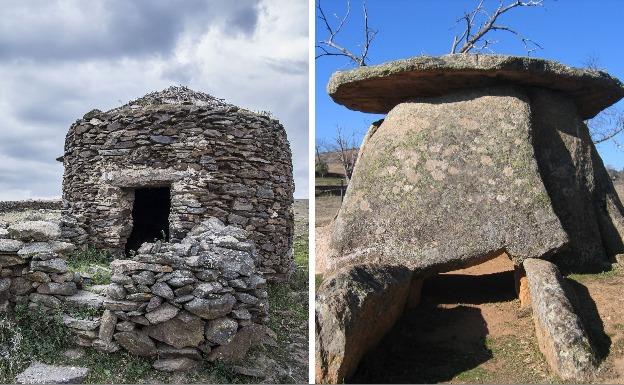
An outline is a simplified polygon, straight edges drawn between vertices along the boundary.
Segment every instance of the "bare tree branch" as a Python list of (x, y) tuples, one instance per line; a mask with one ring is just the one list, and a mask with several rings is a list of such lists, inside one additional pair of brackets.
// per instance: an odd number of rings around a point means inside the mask
[(363, 1), (364, 33), (364, 42), (362, 45), (362, 53), (356, 54), (335, 41), (336, 37), (344, 26), (350, 14), (351, 8), (350, 0), (347, 0), (347, 9), (345, 14), (341, 19), (334, 15), (339, 21), (335, 29), (330, 23), (321, 5), (321, 0), (317, 0), (317, 11), (319, 19), (322, 20), (328, 33), (328, 37), (317, 42), (316, 47), (319, 51), (315, 58), (317, 59), (324, 56), (337, 56), (346, 57), (358, 66), (366, 66), (370, 46), (378, 31), (371, 29), (368, 22), (368, 13), (366, 3)]
[(590, 131), (591, 136), (594, 143), (595, 144), (611, 141), (619, 148), (623, 148), (621, 143), (616, 140), (617, 136), (624, 132), (624, 113), (613, 106), (611, 106), (598, 114), (597, 116), (586, 122)]
[[(543, 49), (540, 45), (532, 40), (525, 37), (517, 31), (505, 25), (496, 24), (499, 17), (512, 9), (519, 7), (538, 7), (543, 5), (543, 0), (515, 0), (505, 6), (504, 0), (499, 0), (499, 4), (496, 10), (490, 16), (483, 6), (484, 0), (480, 0), (475, 8), (471, 11), (464, 14), (456, 23), (465, 22), (465, 27), (463, 31), (460, 35), (455, 35), (451, 47), (451, 53), (467, 53), (473, 50), (481, 51), (486, 49), (491, 51), (490, 46), (496, 42), (485, 39), (485, 35), (492, 31), (505, 31), (513, 34), (521, 40), (524, 45), (528, 56), (537, 49)], [(487, 18), (474, 33), (478, 15), (483, 15)]]
[[(624, 149), (624, 145), (617, 140), (618, 136), (624, 132), (624, 111), (614, 106), (610, 106), (591, 119), (585, 122), (589, 129), (592, 140), (594, 144), (598, 144), (611, 141), (620, 149)], [(602, 71), (599, 55), (591, 54), (586, 56), (583, 62), (584, 67), (593, 71)]]
[(323, 142), (319, 146), (328, 152), (335, 153), (340, 163), (344, 170), (347, 183), (351, 178), (357, 158), (359, 145), (357, 133), (353, 130), (345, 130), (342, 126), (337, 126), (335, 136), (331, 138), (329, 142)]

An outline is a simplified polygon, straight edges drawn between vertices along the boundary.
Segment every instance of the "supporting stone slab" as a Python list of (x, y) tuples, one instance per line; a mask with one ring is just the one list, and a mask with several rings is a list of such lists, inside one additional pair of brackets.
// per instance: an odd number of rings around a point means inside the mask
[(522, 266), (514, 266), (514, 277), (516, 293), (520, 302), (520, 308), (528, 308), (531, 304), (531, 299), (528, 285), (528, 281), (526, 277), (526, 272)]
[(341, 383), (353, 375), (361, 359), (367, 351), (374, 347), (391, 328), (403, 312), (412, 286), (412, 272), (405, 267), (389, 266), (360, 265), (342, 269), (326, 279), (318, 289), (316, 299), (316, 383)]
[(596, 369), (596, 360), (587, 336), (579, 317), (575, 312), (570, 301), (567, 297), (563, 285), (563, 278), (555, 265), (548, 261), (529, 258), (523, 262), (529, 289), (537, 338), (540, 350), (544, 355), (551, 369), (564, 380), (582, 381), (591, 378)]
[(422, 289), (424, 281), (424, 279), (420, 278), (413, 277), (407, 299), (406, 304), (406, 309), (411, 309), (416, 307), (420, 304), (421, 298)]

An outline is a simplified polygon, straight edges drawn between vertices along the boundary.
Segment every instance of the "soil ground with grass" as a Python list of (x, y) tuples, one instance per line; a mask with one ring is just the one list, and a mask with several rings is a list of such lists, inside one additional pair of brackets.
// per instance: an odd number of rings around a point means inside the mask
[[(122, 351), (112, 354), (102, 353), (90, 348), (75, 348), (69, 343), (70, 338), (59, 318), (52, 322), (45, 315), (25, 309), (18, 311), (18, 321), (17, 325), (4, 318), (0, 319), (0, 359), (6, 354), (12, 359), (0, 361), (0, 383), (13, 383), (16, 374), (36, 360), (49, 364), (83, 366), (91, 370), (85, 382), (90, 383), (307, 383), (308, 377), (308, 200), (296, 200), (294, 209), (295, 215), (295, 252), (296, 270), (289, 282), (269, 285), (270, 327), (277, 336), (275, 345), (256, 348), (243, 362), (230, 367), (220, 364), (204, 363), (195, 370), (173, 374), (155, 371), (151, 366), (151, 360), (131, 355)], [(107, 267), (108, 259), (101, 254), (88, 249), (80, 258), (70, 258), (68, 265), (74, 270), (92, 275), (94, 285), (106, 283), (109, 277), (95, 266)], [(0, 221), (11, 222), (19, 220), (58, 219), (60, 211), (33, 210), (29, 212), (0, 213)], [(10, 352), (3, 352), (2, 346), (18, 346)], [(19, 346), (11, 343), (19, 339)]]
[[(425, 281), (420, 305), (414, 309), (407, 311), (376, 348), (365, 356), (352, 380), (356, 383), (374, 382), (391, 383), (559, 383), (563, 381), (551, 372), (538, 348), (530, 308), (521, 309), (515, 292), (512, 262), (506, 257), (500, 257), (473, 267), (437, 275)], [(595, 383), (624, 383), (624, 268), (617, 267), (610, 271), (598, 274), (569, 275), (566, 280), (574, 295), (575, 308), (582, 317), (600, 361), (600, 366)], [(323, 197), (316, 200), (317, 233), (319, 227), (327, 225), (335, 215), (340, 206), (340, 197)], [(624, 185), (617, 185), (618, 193), (624, 198)], [(317, 283), (322, 277), (317, 274)]]

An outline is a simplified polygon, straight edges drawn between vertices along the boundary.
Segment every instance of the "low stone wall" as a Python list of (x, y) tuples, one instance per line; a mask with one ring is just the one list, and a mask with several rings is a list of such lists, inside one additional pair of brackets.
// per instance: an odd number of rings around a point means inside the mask
[(58, 200), (33, 200), (11, 201), (0, 201), (0, 213), (8, 212), (13, 211), (24, 210), (33, 209), (31, 210), (41, 209), (60, 210), (62, 207), (62, 202), (59, 198)]
[[(0, 281), (0, 303), (5, 311), (15, 304), (26, 304), (30, 307), (39, 307), (50, 312), (64, 311), (63, 321), (72, 331), (75, 343), (111, 353), (124, 349), (133, 354), (157, 358), (153, 365), (158, 370), (172, 371), (189, 369), (202, 360), (232, 362), (242, 359), (250, 348), (259, 343), (268, 331), (262, 324), (268, 319), (268, 300), (265, 277), (257, 270), (258, 258), (254, 243), (248, 240), (248, 232), (235, 226), (226, 226), (215, 217), (198, 224), (180, 243), (147, 243), (142, 245), (137, 254), (130, 259), (116, 260), (111, 263), (112, 279), (102, 295), (84, 290), (81, 274), (69, 272), (64, 256), (74, 248), (72, 244), (56, 240), (60, 235), (59, 225), (48, 222), (23, 222), (0, 230), (0, 263), (3, 272)], [(90, 308), (96, 315), (85, 318), (73, 316), (75, 308)]]
[(16, 223), (0, 229), (0, 311), (6, 311), (14, 304), (27, 304), (34, 307), (39, 303), (49, 308), (59, 308), (61, 302), (58, 297), (75, 294), (81, 281), (80, 277), (68, 271), (64, 257), (75, 248), (72, 244), (58, 240), (60, 233), (58, 224), (42, 221), (28, 221)]

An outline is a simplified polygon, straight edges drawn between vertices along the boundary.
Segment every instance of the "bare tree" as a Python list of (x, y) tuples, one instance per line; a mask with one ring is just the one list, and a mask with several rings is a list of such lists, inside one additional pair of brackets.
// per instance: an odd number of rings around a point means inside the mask
[[(612, 141), (619, 149), (624, 149), (624, 145), (617, 140), (618, 135), (624, 132), (624, 112), (615, 106), (610, 106), (601, 112), (593, 118), (586, 121), (588, 127), (594, 144), (598, 144), (603, 142)], [(596, 54), (587, 55), (583, 63), (584, 67), (593, 71), (602, 71), (599, 58)]]
[(589, 128), (592, 139), (595, 144), (611, 141), (620, 149), (624, 149), (624, 145), (617, 140), (618, 135), (624, 132), (624, 112), (623, 112), (614, 106), (612, 106), (602, 111), (595, 117), (585, 122)]
[[(499, 5), (493, 13), (488, 13), (483, 4), (485, 0), (479, 0), (476, 8), (469, 12), (466, 12), (456, 23), (465, 22), (465, 28), (461, 35), (454, 35), (450, 53), (467, 53), (474, 50), (481, 51), (487, 50), (492, 51), (489, 47), (497, 42), (486, 38), (487, 34), (493, 31), (505, 31), (511, 33), (521, 40), (525, 47), (528, 57), (534, 50), (543, 48), (539, 44), (527, 38), (517, 31), (506, 25), (500, 24), (498, 22), (499, 17), (515, 8), (522, 7), (541, 7), (543, 4), (543, 0), (515, 0), (506, 4), (504, 0), (499, 0)], [(485, 18), (477, 28), (477, 24), (480, 16)]]
[(355, 131), (347, 132), (341, 126), (337, 126), (336, 135), (332, 138), (332, 142), (329, 147), (329, 150), (337, 153), (340, 162), (344, 169), (347, 183), (350, 181), (357, 158), (359, 145)]
[(368, 22), (368, 13), (366, 3), (363, 1), (364, 33), (364, 41), (361, 53), (357, 54), (346, 48), (342, 45), (336, 42), (336, 37), (345, 25), (350, 14), (351, 8), (350, 0), (347, 0), (347, 9), (345, 15), (341, 18), (334, 14), (334, 16), (338, 21), (337, 25), (333, 28), (321, 5), (321, 0), (317, 0), (317, 4), (318, 18), (323, 21), (328, 33), (328, 38), (318, 41), (316, 47), (320, 53), (316, 55), (316, 59), (325, 56), (339, 56), (346, 57), (358, 66), (366, 66), (370, 46), (377, 33), (377, 31), (370, 28)]

